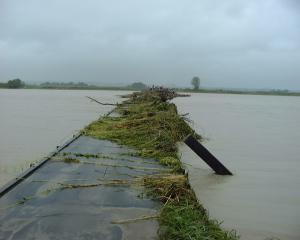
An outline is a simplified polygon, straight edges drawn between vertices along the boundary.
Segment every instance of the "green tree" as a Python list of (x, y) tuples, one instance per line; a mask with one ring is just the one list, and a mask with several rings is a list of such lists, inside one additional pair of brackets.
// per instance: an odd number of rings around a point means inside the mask
[(8, 88), (21, 88), (25, 86), (24, 82), (23, 82), (19, 79), (12, 79), (14, 80), (9, 80), (7, 83)]
[(200, 85), (200, 78), (198, 76), (194, 76), (192, 79), (191, 83), (193, 86), (194, 90), (198, 90)]

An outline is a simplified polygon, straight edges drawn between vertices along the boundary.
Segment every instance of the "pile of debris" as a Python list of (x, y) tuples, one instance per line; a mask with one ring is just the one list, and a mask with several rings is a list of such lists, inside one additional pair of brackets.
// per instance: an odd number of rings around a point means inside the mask
[(127, 97), (131, 97), (134, 102), (148, 101), (152, 101), (157, 102), (155, 101), (162, 102), (166, 102), (171, 100), (177, 97), (187, 97), (191, 95), (185, 94), (180, 94), (173, 90), (174, 89), (167, 88), (160, 86), (153, 86), (151, 87), (146, 89), (140, 92), (136, 92), (132, 94), (125, 96)]

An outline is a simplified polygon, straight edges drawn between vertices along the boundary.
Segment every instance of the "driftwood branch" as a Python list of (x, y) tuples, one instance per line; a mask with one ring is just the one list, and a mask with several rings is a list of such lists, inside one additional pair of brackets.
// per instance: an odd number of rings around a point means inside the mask
[(95, 102), (101, 105), (102, 105), (117, 106), (117, 104), (109, 103), (103, 103), (91, 97), (87, 96), (86, 97)]

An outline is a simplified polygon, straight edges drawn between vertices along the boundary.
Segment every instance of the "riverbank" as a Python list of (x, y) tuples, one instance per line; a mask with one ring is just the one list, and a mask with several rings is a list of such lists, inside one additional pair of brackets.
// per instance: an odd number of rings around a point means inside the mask
[(256, 95), (283, 96), (300, 96), (300, 92), (296, 92), (287, 90), (245, 90), (223, 89), (200, 89), (196, 90), (190, 89), (184, 89), (180, 88), (175, 90), (178, 90), (176, 91), (191, 93), (205, 93), (224, 94), (230, 94), (249, 95)]
[[(245, 90), (230, 89), (214, 88), (201, 88), (196, 90), (189, 88), (174, 88), (174, 90), (178, 92), (195, 93), (203, 93), (226, 94), (231, 94), (250, 95), (254, 95), (287, 96), (300, 96), (300, 91), (293, 91), (277, 89), (265, 90), (251, 90), (253, 89)], [(29, 85), (24, 86), (19, 89), (26, 89), (49, 90), (100, 90), (123, 91), (138, 91), (142, 89), (140, 89), (128, 86), (103, 86), (89, 85), (83, 86), (79, 85), (69, 86), (51, 86)], [(2, 85), (0, 85), (0, 89), (17, 89), (15, 88), (11, 88), (6, 85), (2, 83)]]
[(168, 102), (179, 95), (167, 89), (155, 88), (141, 92), (130, 94), (126, 96), (128, 99), (117, 105), (114, 111), (119, 115), (115, 117), (107, 116), (98, 120), (87, 126), (83, 132), (85, 135), (100, 139), (110, 140), (119, 144), (131, 147), (137, 150), (135, 154), (139, 157), (153, 158), (158, 160), (160, 164), (165, 165), (172, 168), (172, 174), (165, 176), (148, 176), (143, 179), (143, 183), (147, 188), (147, 194), (149, 194), (163, 203), (159, 218), (160, 228), (159, 234), (161, 239), (239, 239), (234, 231), (226, 231), (222, 229), (217, 221), (209, 219), (207, 212), (198, 201), (194, 193), (189, 184), (178, 156), (177, 142), (182, 141), (185, 136), (192, 134), (201, 140), (201, 137), (194, 132), (186, 122), (188, 120), (183, 116), (178, 114), (176, 105)]

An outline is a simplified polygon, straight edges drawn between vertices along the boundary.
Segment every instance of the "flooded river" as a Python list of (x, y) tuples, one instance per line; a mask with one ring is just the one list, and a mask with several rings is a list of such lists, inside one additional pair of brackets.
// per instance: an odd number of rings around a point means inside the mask
[(254, 240), (275, 237), (282, 239), (300, 239), (300, 127), (300, 97), (265, 96), (202, 94), (194, 94), (189, 98), (179, 98), (174, 101), (177, 105), (180, 112), (185, 113), (190, 113), (190, 119), (194, 121), (194, 127), (198, 133), (202, 134), (206, 139), (203, 144), (234, 173), (234, 176), (227, 177), (215, 175), (198, 157), (185, 146), (181, 146), (182, 158), (186, 163), (189, 169), (191, 182), (200, 200), (209, 211), (211, 217), (224, 221), (223, 226), (229, 229), (233, 228), (237, 229), (244, 239)]
[(19, 174), (22, 170), (27, 168), (31, 162), (37, 161), (46, 156), (59, 145), (62, 144), (75, 133), (86, 125), (111, 109), (111, 106), (102, 106), (89, 100), (84, 96), (89, 96), (94, 97), (104, 102), (111, 102), (122, 101), (117, 95), (127, 93), (118, 91), (97, 91), (71, 90), (16, 90), (0, 89), (0, 186)]
[[(189, 168), (191, 182), (198, 196), (213, 218), (224, 221), (223, 226), (230, 229), (235, 228), (242, 235), (242, 239), (265, 239), (269, 237), (278, 237), (282, 239), (300, 239), (300, 142), (300, 97), (263, 96), (210, 94), (194, 94), (189, 98), (179, 98), (174, 100), (180, 112), (185, 113), (189, 112), (195, 129), (206, 138), (203, 144), (235, 174), (229, 177), (217, 176), (196, 156), (185, 145), (181, 146), (182, 158)], [(14, 177), (31, 162), (39, 160), (87, 124), (112, 108), (108, 106), (101, 106), (88, 100), (85, 96), (94, 97), (104, 102), (111, 102), (122, 101), (116, 96), (125, 92), (113, 91), (37, 90), (0, 90), (0, 185)]]

